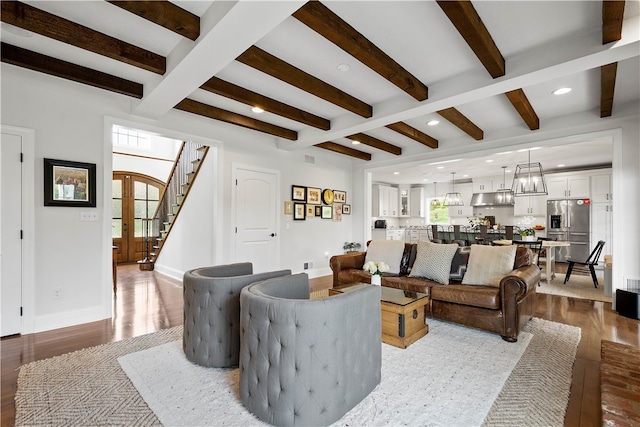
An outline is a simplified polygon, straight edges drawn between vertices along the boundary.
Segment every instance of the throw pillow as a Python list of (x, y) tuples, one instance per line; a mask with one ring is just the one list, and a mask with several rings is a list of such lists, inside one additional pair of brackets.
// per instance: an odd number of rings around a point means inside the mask
[(399, 240), (372, 240), (368, 246), (365, 258), (365, 263), (371, 261), (375, 262), (384, 261), (389, 267), (388, 273), (399, 274), (401, 261), (404, 250), (404, 242)]
[(451, 263), (451, 268), (449, 277), (450, 281), (461, 282), (466, 272), (469, 259), (470, 250), (470, 246), (464, 246), (458, 248), (455, 254)]
[(424, 277), (435, 281), (442, 284), (449, 284), (449, 275), (451, 268), (451, 262), (459, 246), (456, 244), (436, 244), (429, 241), (418, 241), (417, 246), (417, 253), (415, 261), (409, 277)]
[(415, 261), (416, 255), (416, 244), (412, 244), (409, 250), (404, 253), (402, 258), (400, 270), (400, 275), (406, 275), (410, 272)]
[(517, 246), (497, 246), (477, 245), (475, 244), (471, 246), (467, 271), (462, 280), (462, 284), (469, 285), (478, 285), (499, 286), (500, 281), (505, 275), (513, 270)]

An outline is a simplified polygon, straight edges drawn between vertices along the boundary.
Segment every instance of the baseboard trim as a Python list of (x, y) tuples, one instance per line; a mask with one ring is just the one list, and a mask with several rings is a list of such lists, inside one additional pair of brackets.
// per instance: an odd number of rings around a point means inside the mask
[(34, 320), (34, 333), (41, 332), (93, 322), (112, 318), (111, 315), (99, 314), (103, 312), (102, 306), (93, 306), (79, 310), (63, 312), (49, 315), (36, 316)]

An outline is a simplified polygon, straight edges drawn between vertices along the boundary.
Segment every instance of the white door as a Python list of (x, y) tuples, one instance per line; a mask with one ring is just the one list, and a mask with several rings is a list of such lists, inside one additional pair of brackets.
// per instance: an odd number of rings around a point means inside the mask
[(20, 160), (20, 154), (22, 150), (22, 140), (20, 136), (3, 133), (1, 138), (0, 163), (0, 185), (1, 189), (0, 214), (0, 239), (1, 243), (0, 252), (0, 266), (1, 336), (16, 334), (21, 332), (22, 276), (22, 241), (21, 237), (22, 199), (22, 164)]
[(278, 178), (276, 172), (268, 172), (237, 168), (236, 173), (236, 246), (235, 262), (252, 262), (254, 273), (272, 271), (278, 268), (277, 204), (278, 200)]

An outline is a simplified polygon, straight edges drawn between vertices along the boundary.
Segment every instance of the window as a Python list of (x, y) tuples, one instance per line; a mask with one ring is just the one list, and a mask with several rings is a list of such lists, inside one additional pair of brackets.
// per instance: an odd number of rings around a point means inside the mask
[(131, 130), (115, 125), (113, 127), (112, 141), (114, 146), (133, 148), (145, 151), (151, 151), (151, 147), (149, 135), (133, 130)]
[(442, 223), (449, 224), (449, 211), (448, 206), (442, 206), (442, 199), (436, 198), (429, 198), (428, 201), (429, 219), (429, 223), (435, 224)]

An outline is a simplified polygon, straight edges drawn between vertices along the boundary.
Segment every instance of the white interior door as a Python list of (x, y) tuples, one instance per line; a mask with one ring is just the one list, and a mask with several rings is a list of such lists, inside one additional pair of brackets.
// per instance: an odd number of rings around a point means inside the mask
[(236, 245), (235, 262), (252, 262), (254, 273), (277, 270), (278, 266), (277, 206), (278, 198), (278, 178), (277, 173), (260, 171), (238, 168), (236, 172)]
[(21, 237), (22, 201), (22, 164), (20, 160), (20, 154), (22, 150), (22, 138), (17, 135), (2, 133), (0, 156), (0, 186), (1, 190), (0, 213), (0, 274), (1, 336), (16, 334), (21, 332), (22, 280), (22, 241)]

